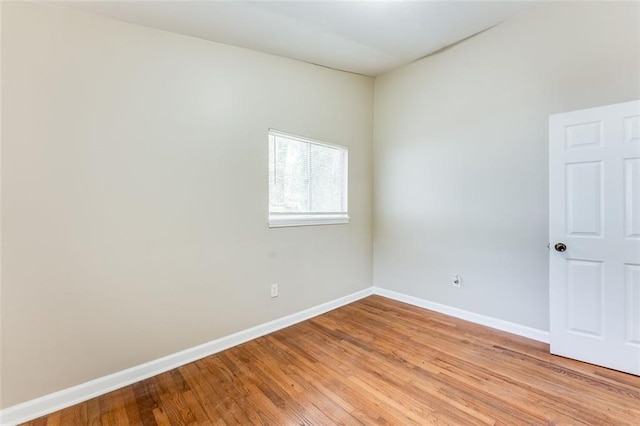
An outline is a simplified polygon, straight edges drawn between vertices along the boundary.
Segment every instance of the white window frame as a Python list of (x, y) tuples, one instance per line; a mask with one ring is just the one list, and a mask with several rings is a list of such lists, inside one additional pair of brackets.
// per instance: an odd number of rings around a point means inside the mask
[[(302, 226), (317, 225), (348, 224), (350, 220), (348, 205), (348, 147), (329, 143), (273, 129), (268, 129), (268, 149), (271, 150), (271, 144), (275, 142), (275, 137), (280, 137), (295, 140), (310, 145), (317, 145), (342, 150), (344, 153), (344, 166), (343, 201), (346, 212), (323, 212), (283, 213), (270, 211), (270, 192), (268, 195), (269, 202), (268, 205), (268, 225), (270, 228)], [(269, 170), (272, 168), (269, 163)], [(269, 193), (271, 188), (268, 188)]]

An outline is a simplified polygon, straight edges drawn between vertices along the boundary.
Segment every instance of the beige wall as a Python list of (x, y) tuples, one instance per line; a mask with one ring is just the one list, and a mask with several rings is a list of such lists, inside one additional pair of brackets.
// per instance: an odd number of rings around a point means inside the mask
[[(375, 182), (374, 285), (541, 329), (547, 329), (547, 116), (552, 113), (640, 98), (639, 4), (557, 3), (543, 5), (443, 52), (376, 79), (375, 110), (375, 179), (371, 169), (373, 83), (370, 79), (263, 54), (72, 12), (54, 6), (2, 3), (2, 367), (2, 408), (176, 352), (371, 286), (371, 185)], [(271, 127), (350, 147), (350, 225), (268, 230), (267, 226), (267, 129)], [(451, 289), (452, 273), (463, 274), (463, 289)], [(271, 283), (280, 283), (280, 298), (268, 298)]]
[[(640, 98), (640, 3), (615, 3), (573, 2), (569, 3), (547, 3), (449, 49), (376, 79), (374, 149), (374, 285), (538, 329), (548, 330), (548, 135), (547, 121), (550, 114)], [(454, 289), (450, 282), (454, 273), (462, 274), (463, 289)]]
[[(92, 16), (53, 6), (4, 3), (2, 13), (2, 264), (2, 408), (130, 367), (354, 292), (371, 286), (372, 79), (259, 53)], [(349, 147), (350, 225), (277, 229), (267, 229), (267, 131), (270, 127)], [(269, 289), (271, 283), (280, 284), (280, 297), (270, 300)]]

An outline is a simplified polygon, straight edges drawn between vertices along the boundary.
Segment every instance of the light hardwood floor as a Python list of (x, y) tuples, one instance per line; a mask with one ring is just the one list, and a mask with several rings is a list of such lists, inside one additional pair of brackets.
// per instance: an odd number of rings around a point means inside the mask
[(640, 425), (640, 378), (549, 354), (547, 345), (376, 296), (372, 296), (318, 317), (28, 423), (34, 425), (102, 424), (107, 425), (257, 424), (284, 425), (385, 424), (389, 425), (430, 424), (455, 425)]

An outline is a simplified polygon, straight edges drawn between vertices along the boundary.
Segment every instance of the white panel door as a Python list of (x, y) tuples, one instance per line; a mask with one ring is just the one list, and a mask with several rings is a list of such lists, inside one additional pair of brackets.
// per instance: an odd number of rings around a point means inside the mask
[(618, 104), (554, 115), (550, 117), (549, 175), (550, 181), (550, 340), (552, 353), (630, 373), (640, 376), (640, 100)]

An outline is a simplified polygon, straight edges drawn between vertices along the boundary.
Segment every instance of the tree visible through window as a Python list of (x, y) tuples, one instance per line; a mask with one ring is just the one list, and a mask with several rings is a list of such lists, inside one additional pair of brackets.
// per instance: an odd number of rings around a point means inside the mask
[(269, 223), (271, 227), (340, 223), (348, 223), (347, 188), (348, 152), (346, 148), (276, 131), (269, 130)]

